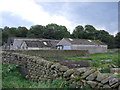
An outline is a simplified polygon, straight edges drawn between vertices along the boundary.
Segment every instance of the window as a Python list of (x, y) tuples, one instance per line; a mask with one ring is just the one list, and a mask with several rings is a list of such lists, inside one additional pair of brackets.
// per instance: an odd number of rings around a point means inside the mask
[(47, 46), (47, 42), (43, 42), (45, 46), (46, 44)]
[(70, 41), (73, 41), (73, 39), (69, 38)]
[(87, 41), (91, 42), (93, 41), (89, 40)]

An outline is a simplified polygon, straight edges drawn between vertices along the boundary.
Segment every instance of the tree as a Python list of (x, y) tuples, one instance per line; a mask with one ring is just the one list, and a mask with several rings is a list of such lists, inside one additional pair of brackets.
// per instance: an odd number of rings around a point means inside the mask
[(44, 37), (43, 34), (44, 36), (45, 26), (39, 25), (33, 25), (35, 26), (31, 26), (29, 31), (28, 32), (27, 37), (34, 38), (43, 38)]
[(61, 39), (65, 37), (69, 37), (70, 35), (70, 33), (68, 32), (66, 27), (64, 26), (59, 25), (55, 24), (50, 24), (46, 25), (46, 28), (44, 34), (44, 38), (53, 39)]
[(108, 48), (114, 48), (115, 47), (115, 43), (114, 36), (109, 34), (107, 31), (103, 30), (99, 30), (98, 32), (97, 30), (96, 39), (101, 41), (107, 44), (108, 46)]
[(16, 31), (16, 36), (19, 37), (26, 37), (28, 32), (28, 29), (25, 27), (23, 27), (19, 26)]
[(115, 43), (117, 48), (120, 48), (120, 32), (118, 32), (115, 37)]
[(72, 36), (75, 38), (80, 38), (80, 39), (84, 38), (84, 32), (85, 34), (83, 26), (79, 25), (76, 27), (75, 28), (72, 34)]
[(4, 29), (0, 28), (0, 47), (2, 44), (2, 30)]
[(0, 29), (2, 30), (2, 45), (7, 42), (7, 40), (10, 34), (9, 33), (9, 27), (5, 26), (4, 29)]
[(96, 36), (95, 38), (96, 29), (91, 25), (85, 25), (85, 39), (91, 39), (95, 40)]

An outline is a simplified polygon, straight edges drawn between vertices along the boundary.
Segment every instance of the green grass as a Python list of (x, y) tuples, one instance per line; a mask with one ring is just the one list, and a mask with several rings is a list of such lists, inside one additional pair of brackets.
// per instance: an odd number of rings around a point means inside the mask
[(91, 54), (90, 53), (89, 58), (79, 57), (64, 57), (64, 59), (77, 60), (95, 60), (93, 59), (102, 60), (109, 59), (113, 59), (113, 57), (117, 56), (117, 54), (103, 53), (99, 53), (97, 54)]
[[(81, 61), (86, 60), (90, 60), (93, 62), (88, 62), (92, 65), (90, 66), (96, 67), (100, 67), (104, 65), (105, 66), (104, 64), (110, 64), (109, 65), (113, 64), (117, 66), (115, 67), (120, 67), (120, 58), (117, 57), (120, 56), (120, 53), (116, 52), (109, 52), (107, 53), (103, 53), (91, 54), (87, 57), (89, 58), (81, 57), (64, 57), (64, 59), (72, 60)], [(109, 61), (104, 61), (106, 60), (111, 60)], [(106, 66), (107, 66), (108, 65), (106, 65)], [(105, 70), (105, 72), (106, 72), (106, 71)]]
[(23, 75), (18, 71), (16, 67), (18, 66), (16, 65), (3, 65), (2, 68), (3, 68), (2, 75), (2, 88), (68, 88), (73, 87), (73, 86), (69, 84), (69, 83), (62, 79), (57, 79), (51, 82), (52, 83), (48, 82), (38, 82), (40, 83), (30, 81), (25, 79)]
[(120, 78), (120, 74), (119, 74), (117, 75), (115, 76), (119, 78)]
[[(104, 64), (111, 64), (109, 65), (114, 64), (118, 67), (119, 67), (116, 62), (118, 61), (119, 61), (118, 58), (118, 53), (114, 53), (116, 52), (112, 53), (106, 53), (92, 54), (90, 55), (92, 58), (93, 59), (91, 63), (92, 66), (100, 67), (101, 66)], [(104, 61), (106, 60), (113, 60), (111, 61)], [(116, 61), (115, 60), (116, 58)]]
[(104, 53), (101, 53), (97, 54), (93, 54), (89, 55), (89, 58), (79, 57), (64, 57), (64, 59), (75, 60), (79, 61), (84, 60), (101, 60), (102, 61), (103, 60), (112, 59), (116, 56), (118, 55), (114, 54)]
[(88, 58), (78, 57), (64, 57), (64, 59), (75, 60), (79, 61), (86, 60), (92, 60), (92, 58)]
[(113, 59), (113, 58), (116, 54), (104, 53), (100, 53), (96, 54), (91, 54), (90, 56), (95, 59), (97, 58), (98, 59)]
[[(49, 86), (44, 83), (38, 83), (32, 82), (28, 80), (25, 79), (22, 75), (17, 69), (13, 68), (12, 67), (16, 65), (3, 65), (2, 68), (3, 68), (2, 79), (3, 79), (2, 82), (2, 87), (5, 88), (38, 88), (36, 87), (43, 88), (49, 88)], [(10, 68), (11, 67), (11, 70)]]

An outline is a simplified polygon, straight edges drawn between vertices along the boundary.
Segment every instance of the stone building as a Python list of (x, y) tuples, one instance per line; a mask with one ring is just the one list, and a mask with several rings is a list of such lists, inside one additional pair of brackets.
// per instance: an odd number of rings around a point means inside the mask
[(80, 39), (75, 39), (67, 38), (63, 38), (57, 45), (57, 49), (62, 50), (88, 50), (90, 54), (91, 53), (102, 53), (107, 52), (107, 45), (99, 41), (95, 40)]
[(38, 39), (34, 38), (36, 39), (32, 38), (8, 38), (8, 40), (6, 44), (4, 45), (4, 49), (9, 50), (32, 50), (47, 49), (56, 49), (57, 43), (60, 41), (58, 40), (46, 39), (42, 39), (36, 38)]
[(7, 42), (4, 46), (4, 49), (9, 50), (36, 50), (47, 49), (51, 49), (66, 50), (88, 50), (90, 54), (91, 53), (102, 53), (107, 52), (107, 45), (99, 41), (95, 40), (79, 39), (64, 38), (61, 40), (44, 39), (34, 38), (9, 38)]

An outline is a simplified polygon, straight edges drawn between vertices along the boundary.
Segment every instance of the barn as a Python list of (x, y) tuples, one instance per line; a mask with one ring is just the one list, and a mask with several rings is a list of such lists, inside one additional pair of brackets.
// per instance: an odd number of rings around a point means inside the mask
[(63, 38), (57, 45), (57, 49), (60, 50), (88, 50), (90, 54), (91, 53), (102, 53), (107, 52), (107, 45), (97, 40), (93, 40), (81, 39), (75, 39), (67, 38)]
[(56, 49), (56, 46), (58, 42), (54, 40), (49, 40), (45, 39), (47, 40), (43, 40), (29, 41), (25, 41), (21, 44), (20, 49), (27, 50), (41, 50), (41, 49), (45, 50), (48, 49), (46, 50), (51, 49)]
[(4, 49), (7, 50), (33, 50), (48, 49), (56, 49), (57, 44), (60, 40), (45, 39), (39, 38), (20, 38), (12, 37), (14, 38), (9, 38), (6, 44), (5, 45)]

